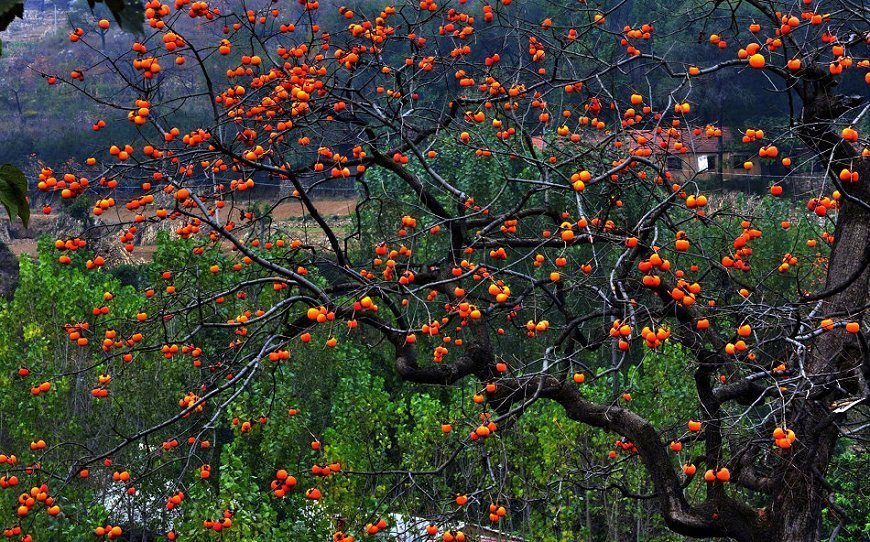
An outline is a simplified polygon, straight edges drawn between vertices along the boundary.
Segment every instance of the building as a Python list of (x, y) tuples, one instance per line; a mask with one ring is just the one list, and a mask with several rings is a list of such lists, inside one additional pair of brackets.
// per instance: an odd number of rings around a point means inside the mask
[[(760, 160), (755, 160), (749, 149), (744, 152), (732, 150), (735, 142), (731, 128), (703, 130), (672, 129), (654, 130), (628, 130), (631, 149), (635, 151), (648, 148), (655, 157), (667, 151), (666, 169), (679, 179), (686, 179), (698, 175), (762, 175)], [(748, 161), (752, 162), (752, 168), (748, 170), (743, 165)]]
[[(427, 526), (435, 522), (441, 529), (445, 528), (443, 521), (435, 521), (415, 516), (407, 517), (397, 514), (389, 514), (388, 521), (390, 525), (388, 532), (390, 539), (397, 542), (430, 542), (434, 539), (426, 531)], [(459, 526), (448, 524), (446, 528), (464, 533), (466, 542), (528, 542), (524, 538), (484, 526), (473, 524), (467, 524)], [(440, 541), (440, 535), (436, 538)]]
[(470, 542), (526, 542), (526, 539), (504, 532), (479, 525), (466, 525), (461, 529), (466, 535), (466, 540)]
[[(764, 142), (744, 144), (741, 133), (728, 127), (699, 129), (668, 128), (664, 126), (656, 129), (626, 129), (616, 134), (604, 131), (585, 134), (584, 143), (588, 145), (615, 145), (623, 149), (627, 145), (631, 153), (662, 165), (672, 176), (675, 181), (693, 180), (704, 184), (705, 189), (740, 191), (746, 193), (765, 193), (772, 182), (777, 182), (791, 192), (806, 189), (809, 182), (824, 176), (817, 164), (802, 160), (802, 168), (810, 167), (811, 171), (798, 174), (781, 163), (782, 154), (776, 158), (759, 157), (758, 150)], [(539, 151), (547, 148), (549, 141), (540, 136), (531, 137), (531, 145)], [(570, 152), (572, 145), (562, 138), (558, 138), (553, 142), (549, 142), (563, 152)], [(791, 148), (790, 152), (796, 158), (806, 154), (802, 148)]]

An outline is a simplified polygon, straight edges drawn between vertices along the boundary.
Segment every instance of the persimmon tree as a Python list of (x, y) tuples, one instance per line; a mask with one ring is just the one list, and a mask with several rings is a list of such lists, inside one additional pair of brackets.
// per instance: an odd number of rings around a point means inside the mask
[[(95, 443), (32, 443), (34, 462), (47, 463), (62, 451), (66, 470), (8, 465), (31, 490), (19, 500), (17, 534), (29, 539), (28, 520), (36, 514), (62, 515), (60, 491), (144, 441), (163, 441), (160, 457), (115, 471), (115, 482), (129, 485), (174, 456), (188, 484), (211, 476), (211, 467), (193, 462), (249, 390), (265, 387), (270, 402), (280, 399), (299, 350), (328, 356), (344, 343), (390, 349), (394, 373), (409, 385), (475, 388), (460, 416), (442, 423), (452, 451), (432, 470), (383, 472), (335, 462), (313, 465), (312, 474), (279, 469), (261, 487), (276, 499), (300, 489), (312, 502), (330, 498), (320, 487), (329, 476), (393, 477), (443, 505), (426, 532), (446, 540), (464, 540), (455, 523), (467, 507), (479, 507), (498, 526), (524, 496), (512, 495), (510, 459), (492, 459), (502, 434), (539, 403), (557, 403), (572, 421), (613, 434), (615, 449), (587, 466), (628, 497), (655, 500), (666, 525), (678, 535), (756, 540), (819, 540), (823, 508), (845, 521), (827, 473), (837, 442), (863, 438), (868, 388), (866, 325), (870, 221), (866, 111), (862, 98), (838, 93), (838, 84), (867, 92), (867, 14), (850, 1), (755, 2), (691, 6), (685, 27), (658, 35), (656, 19), (622, 21), (621, 5), (582, 3), (536, 7), (517, 2), (398, 2), (390, 5), (262, 2), (237, 6), (178, 0), (173, 6), (153, 0), (144, 6), (149, 30), (127, 53), (65, 74), (45, 73), (47, 85), (70, 85), (138, 127), (138, 141), (119, 141), (87, 162), (90, 173), (43, 168), (38, 188), (58, 199), (89, 198), (98, 225), (56, 242), (59, 262), (98, 271), (124, 251), (135, 252), (138, 231), (167, 223), (190, 249), (151, 280), (135, 318), (115, 315), (111, 296), (66, 329), (78, 348), (102, 350), (100, 366), (76, 369), (93, 380), (92, 400), (122, 403), (117, 381), (140, 356), (160, 354), (181, 374), (160, 384), (179, 404), (156, 424)], [(789, 121), (773, 133), (755, 126), (743, 130), (741, 147), (761, 162), (786, 168), (770, 187), (771, 197), (793, 192), (797, 205), (780, 205), (782, 225), (764, 227), (756, 209), (724, 193), (710, 193), (694, 153), (696, 141), (721, 137), (724, 129), (695, 97), (710, 84), (744, 79), (760, 84), (779, 101)], [(667, 354), (682, 360), (660, 386), (691, 386), (693, 416), (655, 424), (636, 404), (629, 372), (656, 365)], [(426, 485), (469, 450), (484, 458), (476, 491), (451, 494)], [(318, 210), (317, 189), (337, 182), (355, 185), (359, 197), (350, 226)], [(387, 505), (338, 522), (334, 540), (350, 540), (384, 531)], [(637, 495), (619, 481), (625, 462), (640, 463), (651, 492)], [(271, 210), (288, 200), (305, 210), (301, 226), (273, 221)], [(230, 424), (242, 438), (267, 420), (271, 405)], [(70, 41), (95, 50), (98, 29), (75, 28)], [(208, 117), (201, 125), (177, 126), (177, 111), (194, 108)], [(280, 187), (266, 212), (253, 209), (261, 186)], [(231, 512), (203, 521), (212, 532), (232, 529)], [(86, 236), (104, 239), (91, 259), (77, 257)], [(771, 254), (765, 244), (772, 235), (788, 240), (789, 252)], [(93, 92), (91, 79), (115, 82), (118, 93)], [(36, 401), (52, 388), (30, 382)], [(123, 537), (122, 528), (110, 526), (96, 534)], [(311, 448), (321, 450), (321, 436), (313, 433)], [(662, 400), (659, 413), (676, 409)]]

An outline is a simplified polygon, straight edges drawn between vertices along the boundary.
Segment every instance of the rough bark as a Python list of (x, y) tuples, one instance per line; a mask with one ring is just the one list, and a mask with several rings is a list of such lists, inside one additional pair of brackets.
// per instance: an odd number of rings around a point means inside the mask
[[(833, 94), (833, 87), (828, 78), (822, 77), (817, 81), (805, 84), (801, 91), (804, 107), (798, 134), (804, 143), (829, 162), (830, 176), (834, 182), (839, 171), (845, 167), (859, 170), (860, 182), (840, 187), (844, 195), (834, 231), (835, 241), (829, 260), (825, 291), (836, 292), (822, 300), (821, 317), (830, 315), (837, 320), (862, 318), (861, 312), (868, 301), (868, 283), (870, 272), (862, 255), (870, 244), (870, 213), (866, 207), (869, 197), (870, 168), (866, 161), (858, 160), (858, 152), (833, 131), (833, 121), (856, 104), (855, 99)], [(824, 478), (831, 460), (838, 435), (836, 424), (839, 415), (833, 414), (829, 405), (843, 393), (830, 386), (829, 390), (815, 393), (794, 403), (788, 414), (799, 439), (776, 484), (770, 509), (771, 540), (817, 542), (821, 537), (822, 511), (827, 504), (830, 486)], [(804, 369), (809, 379), (824, 390), (831, 375), (839, 375), (838, 387), (854, 393), (864, 391), (855, 389), (857, 372), (861, 364), (867, 364), (859, 349), (855, 338), (840, 328), (818, 336), (807, 352)]]

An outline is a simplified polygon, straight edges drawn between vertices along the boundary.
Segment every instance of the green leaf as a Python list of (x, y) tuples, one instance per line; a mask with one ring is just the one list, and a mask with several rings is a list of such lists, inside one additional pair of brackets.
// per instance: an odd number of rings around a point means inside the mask
[(5, 208), (11, 219), (18, 215), (26, 228), (29, 223), (30, 213), (29, 204), (27, 200), (27, 181), (25, 175), (17, 168), (9, 163), (0, 167), (0, 202)]
[(92, 11), (97, 2), (105, 3), (122, 30), (138, 35), (143, 33), (144, 7), (141, 0), (87, 0)]
[(24, 7), (24, 3), (18, 0), (0, 0), (0, 31), (5, 30), (16, 17), (23, 18)]

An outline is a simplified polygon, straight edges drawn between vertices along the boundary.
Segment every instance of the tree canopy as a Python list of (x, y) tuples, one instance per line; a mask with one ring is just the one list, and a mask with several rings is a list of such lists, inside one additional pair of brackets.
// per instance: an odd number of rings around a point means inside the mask
[[(109, 133), (111, 146), (75, 164), (43, 164), (36, 183), (43, 214), (80, 202), (89, 211), (85, 227), (44, 246), (37, 263), (22, 263), (30, 299), (59, 305), (49, 319), (20, 327), (18, 340), (42, 337), (44, 325), (62, 327), (64, 340), (6, 347), (17, 357), (9, 408), (71, 414), (70, 428), (25, 423), (3, 430), (0, 486), (23, 490), (9, 506), (7, 535), (30, 541), (100, 507), (96, 537), (133, 540), (135, 527), (175, 540), (276, 538), (289, 517), (339, 541), (396, 537), (396, 527), (447, 542), (465, 540), (483, 526), (535, 540), (569, 536), (582, 521), (574, 501), (598, 490), (653, 506), (663, 533), (752, 541), (857, 536), (850, 506), (839, 503), (834, 461), (866, 446), (868, 381), (867, 310), (870, 251), (870, 152), (867, 135), (870, 36), (866, 5), (852, 0), (683, 4), (649, 10), (634, 3), (467, 1), (213, 3), (151, 0), (144, 5), (145, 35), (117, 34), (108, 18), (71, 30), (68, 39), (89, 60), (62, 72), (40, 65), (48, 93), (65, 87), (106, 114), (84, 130)], [(149, 229), (163, 229), (153, 261), (126, 281), (119, 265)], [(350, 189), (357, 197), (349, 218), (325, 214), (318, 195), (328, 189)], [(302, 210), (298, 222), (278, 221), (274, 210), (289, 201)], [(761, 184), (762, 199), (727, 189), (732, 180)], [(99, 45), (103, 40), (137, 41), (116, 52)], [(7, 314), (37, 310), (17, 297)]]

